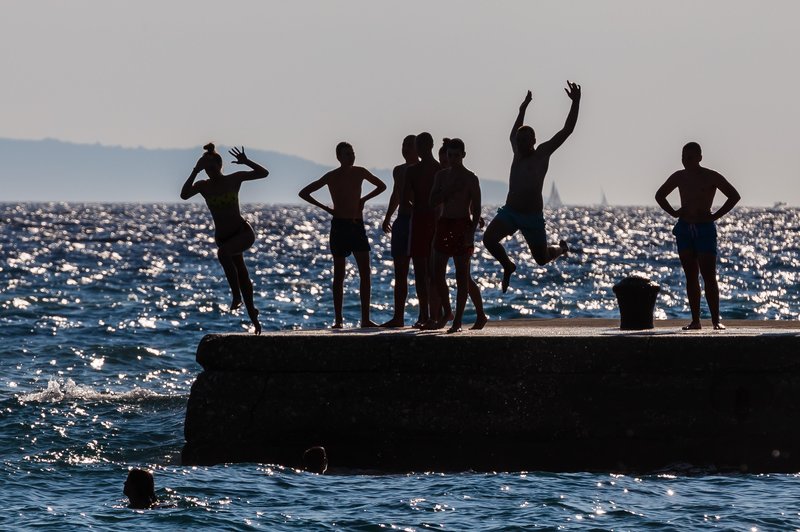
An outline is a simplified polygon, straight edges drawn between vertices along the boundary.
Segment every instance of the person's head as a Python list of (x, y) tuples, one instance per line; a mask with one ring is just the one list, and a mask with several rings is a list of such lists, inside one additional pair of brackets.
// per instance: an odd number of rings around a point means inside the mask
[(450, 138), (443, 138), (442, 144), (438, 150), (438, 157), (441, 167), (445, 168), (449, 167), (449, 161), (447, 157), (447, 146), (450, 141)]
[(327, 454), (325, 448), (321, 446), (314, 446), (304, 451), (302, 459), (303, 463), (303, 468), (305, 471), (319, 474), (324, 474), (328, 466)]
[(694, 168), (698, 167), (702, 159), (702, 151), (700, 145), (696, 142), (690, 142), (685, 144), (682, 150), (682, 163), (685, 168)]
[(536, 138), (535, 133), (532, 127), (524, 125), (517, 129), (515, 140), (517, 147), (520, 152), (528, 152), (532, 151), (536, 142)]
[(464, 142), (458, 138), (452, 138), (447, 145), (447, 157), (450, 167), (456, 167), (461, 166), (463, 162), (463, 159), (466, 155)]
[(337, 159), (343, 167), (348, 167), (353, 165), (355, 161), (355, 154), (352, 145), (344, 141), (337, 144), (336, 149), (336, 155)]
[(422, 132), (416, 136), (416, 147), (417, 153), (421, 156), (424, 154), (431, 154), (433, 147), (433, 138), (431, 134), (427, 132)]
[(202, 147), (205, 151), (205, 152), (198, 161), (197, 166), (206, 172), (207, 175), (211, 178), (220, 177), (222, 174), (223, 161), (221, 156), (216, 152), (214, 143), (209, 143)]
[(412, 160), (417, 159), (418, 155), (416, 149), (416, 135), (407, 135), (404, 139), (402, 145), (402, 153), (403, 157), (407, 160)]
[(131, 469), (125, 482), (123, 492), (129, 499), (129, 507), (137, 509), (141, 509), (148, 508), (152, 505), (157, 502), (155, 495), (154, 484), (154, 479), (152, 473), (148, 471), (140, 469)]

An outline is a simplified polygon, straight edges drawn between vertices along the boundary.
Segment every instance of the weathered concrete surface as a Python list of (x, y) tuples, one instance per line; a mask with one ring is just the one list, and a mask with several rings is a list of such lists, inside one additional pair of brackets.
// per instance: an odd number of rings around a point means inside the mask
[(800, 329), (797, 322), (730, 322), (728, 331), (680, 332), (681, 322), (656, 322), (656, 329), (644, 332), (620, 332), (612, 320), (525, 321), (496, 323), (484, 330), (456, 335), (410, 331), (300, 331), (261, 335), (207, 335), (199, 345), (197, 359), (204, 369), (193, 385), (186, 413), (184, 464), (205, 464), (248, 461), (297, 465), (306, 447), (325, 445), (332, 467), (386, 471), (455, 470), (649, 471), (682, 464), (726, 470), (800, 472)]

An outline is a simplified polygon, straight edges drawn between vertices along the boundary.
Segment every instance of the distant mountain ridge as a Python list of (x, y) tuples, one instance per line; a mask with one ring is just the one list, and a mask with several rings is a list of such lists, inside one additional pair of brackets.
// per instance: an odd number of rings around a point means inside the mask
[[(155, 149), (118, 147), (95, 144), (77, 144), (52, 139), (34, 140), (0, 139), (0, 154), (4, 175), (0, 192), (0, 201), (133, 202), (178, 202), (180, 188), (202, 151), (201, 147), (184, 149)], [(332, 168), (302, 158), (271, 151), (246, 148), (249, 157), (267, 167), (271, 173), (266, 183), (248, 187), (242, 194), (242, 202), (265, 203), (302, 203), (297, 194), (304, 185), (321, 176)], [(507, 183), (482, 179), (483, 204), (499, 204), (504, 202), (507, 191)], [(390, 191), (392, 182), (391, 169), (369, 169), (387, 183)], [(240, 167), (230, 164), (226, 146), (219, 146), (218, 151), (224, 156), (226, 172), (232, 172)], [(388, 191), (375, 199), (371, 203), (388, 203)]]

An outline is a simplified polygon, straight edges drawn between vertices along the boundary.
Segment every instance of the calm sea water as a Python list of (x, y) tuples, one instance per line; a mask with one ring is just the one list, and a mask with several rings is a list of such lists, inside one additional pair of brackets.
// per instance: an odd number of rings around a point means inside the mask
[[(0, 511), (0, 529), (183, 529), (201, 527), (237, 530), (342, 529), (355, 530), (664, 529), (800, 530), (800, 478), (796, 475), (727, 475), (681, 471), (638, 477), (598, 474), (503, 473), (316, 476), (274, 466), (246, 464), (195, 469), (179, 465), (185, 407), (192, 381), (200, 369), (194, 360), (195, 347), (205, 332), (247, 331), (247, 315), (227, 313), (228, 289), (216, 259), (208, 213), (199, 205), (121, 205), (0, 204), (0, 484), (5, 499)], [(644, 273), (663, 286), (656, 312), (659, 318), (687, 317), (682, 276), (666, 216), (649, 207), (600, 209), (571, 207), (548, 213), (548, 232), (566, 238), (578, 252), (548, 267), (537, 267), (517, 237), (507, 243), (519, 269), (508, 294), (499, 292), (500, 271), (480, 246), (474, 274), (483, 291), (487, 313), (493, 320), (523, 317), (617, 317), (612, 285), (629, 273)], [(265, 330), (328, 327), (332, 322), (326, 220), (316, 212), (302, 207), (249, 205), (242, 208), (260, 235), (248, 256)], [(739, 208), (720, 224), (722, 318), (798, 320), (800, 269), (800, 211)], [(387, 238), (378, 229), (382, 211), (367, 211), (373, 245), (373, 320), (387, 320), (391, 313), (391, 266)], [(145, 466), (155, 471), (158, 496), (168, 507), (144, 512), (129, 510), (121, 491), (128, 467)], [(354, 271), (347, 278), (345, 316), (351, 326), (359, 318)], [(406, 320), (417, 317), (413, 290)], [(467, 324), (475, 316), (468, 305)]]

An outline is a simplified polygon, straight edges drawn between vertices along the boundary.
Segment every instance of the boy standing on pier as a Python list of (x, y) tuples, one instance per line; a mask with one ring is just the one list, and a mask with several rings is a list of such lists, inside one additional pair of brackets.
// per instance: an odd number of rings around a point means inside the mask
[[(714, 222), (729, 212), (740, 200), (740, 194), (720, 173), (700, 166), (702, 155), (700, 144), (690, 141), (683, 147), (682, 154), (683, 169), (672, 174), (656, 193), (655, 198), (660, 207), (678, 220), (672, 231), (676, 238), (678, 252), (687, 282), (687, 294), (692, 317), (692, 322), (682, 329), (689, 330), (701, 329), (700, 314), (701, 291), (699, 281), (699, 274), (703, 277), (705, 291), (714, 329), (725, 329), (720, 320), (719, 305), (719, 293), (716, 274), (717, 234)], [(710, 212), (717, 189), (726, 196), (726, 201), (715, 213)], [(678, 188), (682, 207), (676, 210), (670, 204), (666, 196)]]
[(549, 140), (534, 148), (537, 139), (533, 128), (523, 124), (527, 107), (532, 100), (532, 95), (529, 90), (521, 105), (510, 136), (513, 153), (507, 199), (485, 231), (483, 241), (487, 249), (503, 266), (502, 292), (506, 292), (516, 266), (509, 258), (500, 242), (517, 231), (521, 231), (537, 264), (543, 265), (566, 253), (568, 249), (565, 241), (561, 240), (558, 246), (548, 246), (543, 215), (544, 204), (542, 191), (551, 156), (573, 132), (577, 121), (581, 92), (580, 85), (567, 81), (568, 86), (565, 90), (572, 103), (564, 127)]
[[(377, 327), (370, 319), (370, 293), (371, 289), (369, 253), (370, 246), (366, 233), (363, 218), (363, 208), (366, 202), (384, 191), (387, 187), (380, 179), (362, 167), (354, 166), (355, 156), (353, 148), (348, 142), (340, 142), (336, 147), (336, 154), (340, 167), (329, 172), (300, 191), (299, 197), (331, 214), (330, 248), (334, 259), (334, 277), (332, 285), (335, 315), (335, 321), (333, 328), (343, 328), (343, 287), (346, 261), (346, 257), (352, 253), (355, 259), (360, 279), (361, 327)], [(333, 204), (332, 208), (312, 198), (312, 193), (324, 187), (328, 187)], [(365, 180), (376, 187), (366, 196), (361, 197), (362, 185)]]
[[(456, 310), (452, 326), (447, 333), (461, 332), (462, 320), (469, 289), (471, 256), (474, 250), (474, 235), (479, 222), (481, 211), (481, 194), (478, 177), (472, 172), (463, 166), (463, 158), (466, 156), (464, 142), (457, 138), (450, 141), (446, 150), (450, 166), (436, 174), (430, 197), (431, 208), (442, 203), (442, 213), (437, 223), (434, 247), (435, 251), (435, 262), (432, 289), (437, 291), (441, 301), (449, 297), (445, 276), (448, 259), (453, 256), (456, 272), (457, 291)], [(486, 316), (479, 317), (472, 329), (481, 329), (485, 323)], [(440, 329), (446, 322), (446, 317), (435, 326)], [(480, 304), (476, 301), (476, 307)]]

